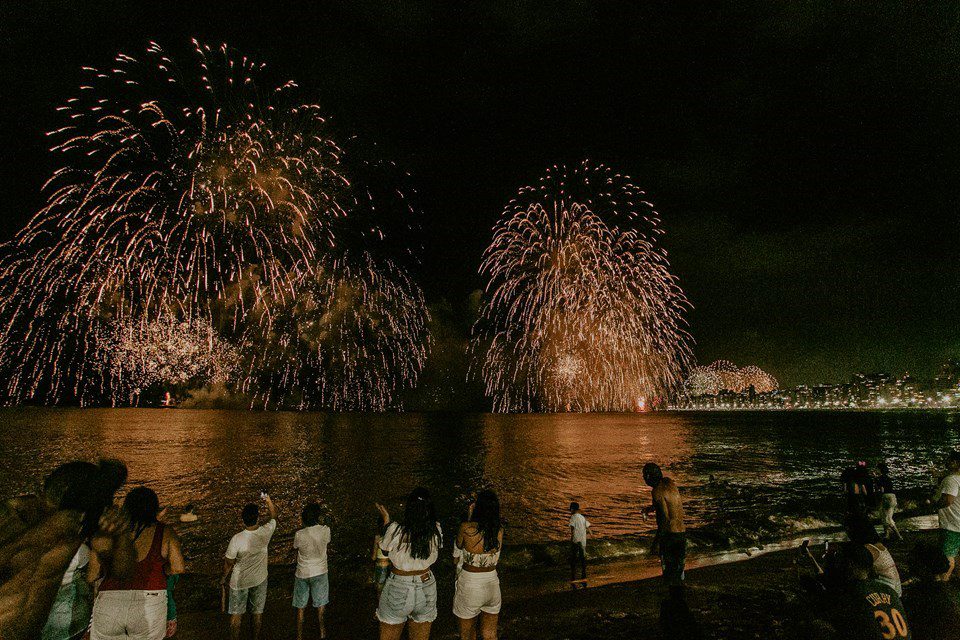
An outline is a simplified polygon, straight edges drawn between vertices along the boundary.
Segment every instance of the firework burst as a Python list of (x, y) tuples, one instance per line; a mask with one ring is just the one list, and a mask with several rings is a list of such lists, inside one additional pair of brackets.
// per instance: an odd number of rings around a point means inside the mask
[(692, 369), (684, 385), (688, 396), (718, 395), (722, 392), (743, 393), (752, 387), (756, 393), (769, 393), (775, 391), (779, 388), (778, 381), (773, 376), (756, 366), (751, 365), (741, 368), (726, 360), (718, 360), (707, 366), (702, 366)]
[[(358, 242), (374, 243), (373, 253), (386, 247), (384, 232), (377, 227), (371, 191), (358, 189), (344, 171), (343, 151), (327, 133), (328, 126), (318, 106), (300, 101), (293, 81), (268, 90), (258, 81), (264, 67), (223, 47), (213, 48), (195, 41), (190, 64), (183, 67), (155, 43), (139, 59), (121, 53), (110, 70), (84, 69), (89, 79), (61, 109), (67, 124), (49, 134), (62, 164), (47, 183), (48, 203), (10, 244), (0, 266), (0, 359), (10, 370), (7, 392), (12, 402), (38, 396), (53, 402), (71, 398), (83, 403), (123, 397), (130, 391), (115, 368), (102, 369), (101, 350), (116, 347), (116, 328), (163, 326), (211, 327), (222, 344), (239, 348), (268, 312), (263, 306), (298, 296), (297, 286), (325, 277), (338, 281), (348, 276), (330, 271), (331, 256), (341, 255)], [(393, 367), (403, 356), (388, 354), (380, 367), (363, 374), (379, 380), (375, 397), (350, 401), (357, 406), (387, 406), (394, 383), (381, 380), (401, 376), (408, 382), (416, 378), (424, 358), (413, 353), (403, 367)], [(254, 366), (265, 358), (243, 351), (245, 378), (235, 382), (255, 395), (280, 399), (303, 382), (291, 371), (283, 388), (258, 389), (254, 382), (266, 378)], [(387, 267), (380, 279), (401, 278), (401, 291), (417, 300), (419, 290), (399, 267)], [(311, 407), (315, 398), (307, 393), (297, 404)], [(331, 392), (323, 395), (325, 406), (338, 405)], [(378, 318), (388, 306), (370, 310)]]
[(641, 398), (649, 400), (666, 395), (677, 386), (690, 357), (690, 340), (681, 317), (688, 304), (669, 268), (664, 250), (658, 246), (658, 215), (642, 190), (605, 166), (585, 163), (571, 171), (554, 167), (534, 186), (523, 188), (507, 206), (484, 256), (481, 272), (488, 280), (486, 300), (475, 328), (472, 351), (480, 363), (479, 370), (497, 411), (628, 410)]

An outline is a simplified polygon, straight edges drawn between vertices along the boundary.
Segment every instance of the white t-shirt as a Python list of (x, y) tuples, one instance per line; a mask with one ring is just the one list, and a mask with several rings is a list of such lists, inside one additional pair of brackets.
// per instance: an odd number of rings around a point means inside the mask
[(940, 494), (953, 495), (955, 499), (951, 505), (938, 510), (939, 524), (940, 528), (956, 532), (960, 532), (960, 497), (957, 497), (960, 492), (960, 475), (956, 474), (950, 474), (942, 482), (940, 488)]
[(236, 560), (230, 579), (230, 588), (235, 590), (256, 587), (268, 578), (268, 546), (277, 525), (276, 520), (272, 519), (254, 531), (244, 530), (234, 535), (231, 539), (225, 555), (227, 559)]
[(293, 548), (298, 550), (297, 559), (297, 566), (295, 577), (305, 579), (328, 573), (327, 554), (327, 546), (331, 539), (329, 526), (319, 524), (304, 528), (296, 532), (294, 537)]
[(587, 536), (587, 529), (591, 526), (589, 522), (581, 513), (575, 513), (571, 515), (569, 526), (570, 525), (572, 532), (571, 541), (586, 546)]
[(411, 544), (402, 542), (402, 532), (398, 523), (394, 522), (388, 526), (381, 539), (379, 545), (381, 550), (387, 553), (389, 559), (394, 567), (401, 571), (425, 571), (436, 562), (442, 542), (442, 530), (439, 523), (435, 524), (440, 537), (432, 539), (430, 547), (430, 555), (424, 559), (411, 558)]

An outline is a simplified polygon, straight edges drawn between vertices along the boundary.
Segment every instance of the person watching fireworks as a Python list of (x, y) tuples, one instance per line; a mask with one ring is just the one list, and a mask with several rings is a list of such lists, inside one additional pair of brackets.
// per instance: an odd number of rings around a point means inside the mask
[(659, 466), (654, 463), (647, 463), (643, 468), (643, 477), (646, 484), (652, 488), (652, 504), (643, 510), (644, 517), (655, 513), (657, 524), (657, 530), (651, 550), (660, 556), (663, 577), (668, 586), (682, 586), (685, 579), (684, 569), (686, 550), (686, 542), (683, 505), (678, 486), (672, 479), (664, 476)]

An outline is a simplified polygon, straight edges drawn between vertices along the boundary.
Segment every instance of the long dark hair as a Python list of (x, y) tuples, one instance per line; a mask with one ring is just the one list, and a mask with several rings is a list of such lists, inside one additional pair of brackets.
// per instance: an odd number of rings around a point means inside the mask
[(159, 511), (159, 500), (157, 494), (150, 488), (141, 486), (133, 489), (128, 493), (124, 500), (123, 508), (130, 520), (136, 539), (144, 530), (157, 523), (157, 515)]
[(477, 497), (471, 519), (476, 525), (477, 533), (483, 536), (483, 545), (485, 553), (499, 549), (499, 536), (502, 526), (500, 515), (500, 507), (498, 497), (494, 491), (488, 489), (480, 491)]
[(44, 496), (56, 509), (75, 510), (83, 513), (82, 535), (86, 537), (93, 534), (97, 529), (101, 515), (112, 502), (115, 492), (125, 482), (127, 475), (127, 468), (121, 461), (105, 459), (96, 464), (82, 461), (70, 462), (57, 467), (44, 479)]
[(426, 559), (430, 556), (432, 544), (435, 540), (439, 547), (441, 540), (441, 535), (437, 525), (435, 507), (429, 491), (419, 486), (408, 495), (403, 522), (398, 525), (401, 536), (400, 541), (405, 544), (409, 544), (411, 548), (410, 555), (416, 559)]

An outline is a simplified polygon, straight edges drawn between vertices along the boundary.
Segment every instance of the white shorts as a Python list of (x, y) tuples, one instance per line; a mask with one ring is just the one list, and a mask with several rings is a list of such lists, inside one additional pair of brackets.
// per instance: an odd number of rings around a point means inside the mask
[(496, 571), (475, 573), (464, 570), (460, 572), (457, 578), (455, 594), (453, 602), (453, 612), (456, 617), (462, 619), (473, 619), (481, 613), (494, 614), (499, 614), (502, 602), (499, 578)]
[(99, 592), (94, 604), (92, 617), (91, 640), (113, 640), (123, 638), (131, 638), (139, 640), (163, 640), (166, 633), (167, 595), (166, 591), (108, 591)]

